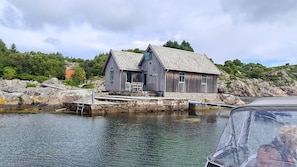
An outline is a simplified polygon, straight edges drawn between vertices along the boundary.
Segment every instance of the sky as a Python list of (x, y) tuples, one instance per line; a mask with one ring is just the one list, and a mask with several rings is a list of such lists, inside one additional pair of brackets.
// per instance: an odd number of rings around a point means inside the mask
[(87, 59), (93, 59), (97, 54), (108, 53), (110, 49), (118, 50), (139, 48), (145, 50), (149, 44), (160, 46), (169, 40), (181, 42), (184, 40), (190, 43), (196, 53), (204, 53), (217, 64), (223, 64), (227, 60), (238, 59), (245, 63), (260, 63), (268, 67), (289, 64), (293, 65), (297, 64), (297, 0), (182, 0), (64, 0), (0, 0), (0, 37), (9, 49), (12, 44), (15, 44), (18, 51), (22, 52), (39, 51), (45, 53), (52, 53), (59, 52), (64, 56)]

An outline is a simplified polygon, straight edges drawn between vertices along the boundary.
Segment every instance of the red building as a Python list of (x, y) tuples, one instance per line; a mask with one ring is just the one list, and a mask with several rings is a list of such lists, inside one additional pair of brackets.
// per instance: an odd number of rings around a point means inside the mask
[(65, 72), (65, 79), (70, 79), (72, 75), (72, 73), (73, 75), (75, 71), (70, 69), (66, 69)]

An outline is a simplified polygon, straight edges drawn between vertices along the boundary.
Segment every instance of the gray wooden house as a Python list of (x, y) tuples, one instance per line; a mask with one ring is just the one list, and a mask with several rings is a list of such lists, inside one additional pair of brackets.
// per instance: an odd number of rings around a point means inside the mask
[(138, 65), (143, 55), (144, 54), (141, 54), (129, 52), (110, 50), (109, 55), (105, 63), (104, 69), (103, 70), (105, 73), (105, 89), (108, 91), (132, 91), (133, 89), (133, 83), (134, 85), (134, 90), (137, 91), (142, 90), (143, 86), (142, 77), (142, 72)]
[(107, 91), (137, 91), (141, 90), (162, 92), (165, 95), (170, 92), (177, 93), (217, 93), (217, 79), (220, 72), (211, 60), (204, 54), (199, 54), (192, 52), (160, 46), (149, 45), (144, 54), (139, 54), (135, 53), (111, 50), (108, 58), (104, 67), (105, 77), (105, 86)]
[(215, 65), (205, 54), (199, 54), (192, 52), (182, 50), (159, 46), (149, 45), (145, 53), (139, 63), (142, 72), (143, 78), (144, 90), (154, 91), (169, 92), (197, 93), (217, 93), (217, 78), (220, 73), (219, 69)]

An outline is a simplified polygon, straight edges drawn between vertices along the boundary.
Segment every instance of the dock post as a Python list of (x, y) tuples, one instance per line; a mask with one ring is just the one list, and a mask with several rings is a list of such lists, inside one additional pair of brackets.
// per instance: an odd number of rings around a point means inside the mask
[(196, 107), (195, 106), (197, 105), (195, 104), (189, 103), (189, 111), (188, 109), (189, 115), (196, 115), (196, 113), (195, 109)]
[(92, 104), (94, 104), (94, 91), (92, 91)]

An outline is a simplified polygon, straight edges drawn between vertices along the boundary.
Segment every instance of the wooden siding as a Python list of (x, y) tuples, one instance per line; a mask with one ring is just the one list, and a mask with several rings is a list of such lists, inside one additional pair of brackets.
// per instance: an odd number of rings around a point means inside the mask
[(131, 73), (132, 77), (130, 83), (133, 82), (142, 82), (142, 74), (141, 72), (125, 71), (121, 71), (121, 87), (120, 91), (125, 91), (125, 84), (128, 80), (127, 77), (127, 73)]
[[(125, 84), (127, 81), (127, 73), (130, 72), (131, 74), (131, 82), (140, 82), (142, 81), (142, 77), (141, 72), (129, 71), (124, 71), (119, 69), (117, 65), (113, 56), (112, 56), (106, 66), (105, 73), (105, 87), (106, 91), (124, 91), (125, 89)], [(110, 80), (110, 73), (113, 69), (114, 73), (113, 81)]]
[(143, 71), (143, 74), (146, 74), (147, 78), (146, 79), (146, 85), (144, 85), (145, 89), (145, 90), (152, 91), (164, 91), (165, 79), (165, 71), (162, 66), (153, 53), (151, 53), (151, 59), (147, 60), (144, 60), (141, 67)]
[[(180, 83), (179, 80), (179, 72), (177, 71), (170, 71), (167, 73), (166, 82), (166, 92), (186, 92), (205, 93), (217, 93), (217, 76), (215, 75), (211, 75), (192, 73), (185, 73), (185, 81), (184, 83)], [(205, 85), (201, 84), (201, 81), (202, 75), (206, 75), (207, 77), (207, 84)]]
[[(113, 57), (111, 57), (106, 67), (105, 72), (105, 89), (108, 91), (119, 91), (120, 89), (120, 71), (116, 64), (116, 63)], [(113, 81), (110, 80), (110, 73), (113, 69), (114, 73)]]

